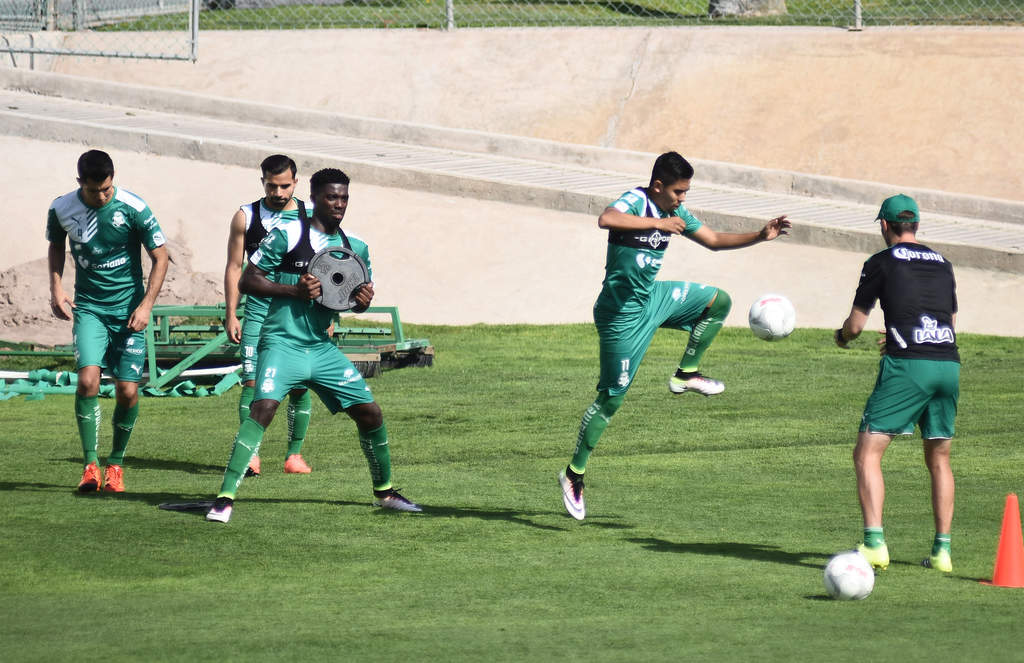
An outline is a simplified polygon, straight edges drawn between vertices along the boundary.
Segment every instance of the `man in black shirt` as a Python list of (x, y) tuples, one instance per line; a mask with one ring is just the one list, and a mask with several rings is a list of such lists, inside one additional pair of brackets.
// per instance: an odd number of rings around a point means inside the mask
[(864, 523), (864, 542), (857, 547), (875, 568), (885, 569), (890, 562), (882, 525), (885, 488), (881, 465), (882, 456), (895, 435), (912, 434), (916, 423), (921, 429), (925, 461), (931, 475), (932, 499), (936, 533), (930, 556), (922, 562), (924, 566), (951, 573), (950, 534), (954, 502), (954, 480), (950, 464), (950, 453), (959, 393), (960, 366), (954, 327), (957, 305), (953, 268), (944, 257), (915, 240), (920, 216), (914, 199), (902, 194), (885, 199), (879, 212), (880, 229), (888, 248), (872, 256), (865, 262), (850, 314), (835, 334), (835, 342), (843, 348), (860, 334), (876, 301), (881, 303), (887, 333), (875, 387), (866, 404), (853, 456)]

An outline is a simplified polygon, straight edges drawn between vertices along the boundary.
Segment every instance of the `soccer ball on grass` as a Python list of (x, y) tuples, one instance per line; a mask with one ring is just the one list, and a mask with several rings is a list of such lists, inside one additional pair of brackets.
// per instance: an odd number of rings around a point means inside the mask
[(827, 593), (833, 598), (840, 600), (859, 600), (867, 598), (872, 593), (875, 576), (870, 564), (862, 554), (855, 550), (851, 550), (838, 553), (831, 558), (824, 570), (824, 582)]
[(784, 338), (792, 333), (795, 327), (795, 310), (791, 302), (785, 296), (777, 294), (765, 294), (755, 300), (749, 311), (748, 318), (749, 326), (754, 335), (763, 340), (770, 341)]

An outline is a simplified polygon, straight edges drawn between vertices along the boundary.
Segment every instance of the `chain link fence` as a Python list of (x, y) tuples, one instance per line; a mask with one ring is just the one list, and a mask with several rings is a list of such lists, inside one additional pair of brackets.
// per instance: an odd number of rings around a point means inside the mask
[[(34, 68), (37, 56), (78, 55), (109, 57), (196, 60), (199, 11), (204, 0), (0, 0), (0, 56), (8, 55), (11, 66), (28, 66)], [(145, 23), (147, 28), (132, 27)]]
[(143, 58), (196, 59), (199, 30), (261, 30), (369, 28), (422, 28), (446, 30), (468, 27), (567, 26), (797, 25), (828, 26), (853, 29), (898, 25), (1019, 25), (1024, 23), (1024, 0), (0, 0), (0, 56), (9, 52), (12, 64), (19, 66), (14, 54), (85, 55)]

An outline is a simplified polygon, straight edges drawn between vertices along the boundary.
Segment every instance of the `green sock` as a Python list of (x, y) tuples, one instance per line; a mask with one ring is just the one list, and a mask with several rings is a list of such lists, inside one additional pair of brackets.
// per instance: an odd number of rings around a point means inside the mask
[(257, 454), (265, 431), (264, 427), (249, 417), (241, 425), (236, 436), (218, 497), (229, 497), (234, 499), (249, 462), (253, 456)]
[(97, 448), (98, 444), (98, 436), (100, 421), (100, 408), (97, 396), (83, 397), (76, 394), (75, 401), (75, 413), (84, 457), (85, 465), (98, 462)]
[(885, 543), (883, 527), (864, 527), (864, 545), (869, 548), (877, 548)]
[(107, 460), (107, 465), (123, 465), (125, 451), (138, 415), (139, 409), (138, 401), (132, 407), (124, 407), (119, 404), (115, 406), (113, 417), (113, 444), (112, 451)]
[(254, 398), (255, 392), (254, 386), (245, 386), (243, 385), (238, 407), (239, 419), (240, 424), (244, 422), (249, 416), (250, 410), (250, 406)]
[(386, 428), (383, 424), (378, 428), (367, 432), (359, 431), (359, 437), (360, 445), (368, 462), (374, 491), (391, 489), (391, 478), (390, 455)]
[(287, 455), (299, 454), (303, 445), (310, 421), (312, 403), (311, 392), (307, 389), (299, 396), (290, 396), (287, 411), (287, 416), (289, 436)]
[(696, 324), (692, 327), (687, 345), (679, 365), (679, 370), (685, 372), (694, 372), (698, 371), (701, 359), (722, 327), (732, 305), (731, 297), (723, 290), (719, 289), (712, 304), (705, 311)]
[(602, 391), (592, 405), (588, 407), (582, 418), (573, 456), (569, 464), (571, 471), (584, 475), (587, 462), (598, 441), (614, 414), (622, 404), (625, 395), (609, 396), (606, 391)]
[(945, 550), (947, 553), (951, 553), (951, 535), (948, 533), (936, 533), (933, 542), (931, 554), (933, 556), (937, 555), (941, 550)]

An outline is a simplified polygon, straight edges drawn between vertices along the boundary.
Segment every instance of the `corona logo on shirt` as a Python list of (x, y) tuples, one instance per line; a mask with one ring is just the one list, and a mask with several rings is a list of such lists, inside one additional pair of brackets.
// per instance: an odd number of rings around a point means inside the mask
[(945, 262), (944, 258), (938, 253), (931, 251), (919, 251), (902, 247), (897, 247), (891, 252), (895, 258), (906, 261), (919, 260), (928, 261), (932, 261), (941, 263)]
[(938, 321), (927, 315), (921, 315), (921, 327), (913, 328), (914, 342), (918, 344), (930, 343), (935, 344), (954, 343), (954, 334), (952, 328), (945, 326), (939, 326)]

